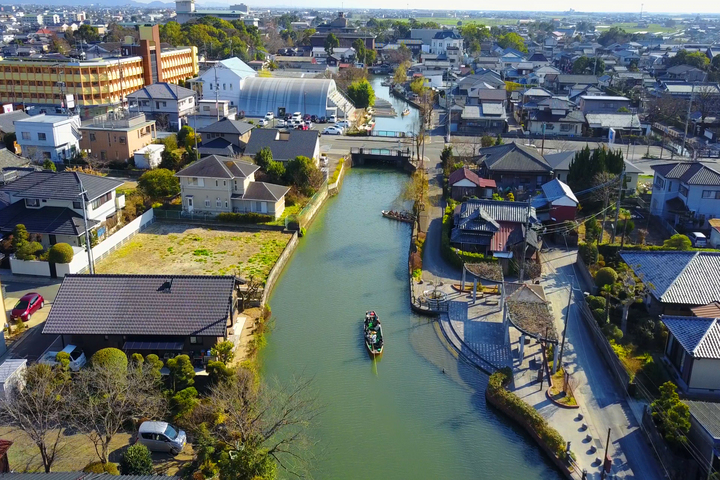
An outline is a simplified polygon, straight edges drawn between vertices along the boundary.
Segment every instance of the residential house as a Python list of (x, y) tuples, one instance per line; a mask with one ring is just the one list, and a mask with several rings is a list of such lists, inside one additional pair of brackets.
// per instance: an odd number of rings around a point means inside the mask
[(676, 80), (690, 83), (701, 82), (705, 81), (706, 72), (690, 65), (676, 65), (666, 69), (663, 78), (667, 80)]
[(162, 153), (166, 147), (161, 144), (150, 144), (135, 151), (134, 156), (135, 167), (139, 169), (153, 169), (158, 167), (162, 160)]
[[(575, 157), (576, 151), (572, 150), (544, 155), (545, 160), (550, 164), (555, 174), (555, 178), (567, 183), (570, 166)], [(642, 173), (642, 170), (637, 167), (629, 161), (625, 160), (625, 190), (629, 192), (635, 192), (637, 188), (638, 178)]]
[(499, 188), (505, 190), (513, 190), (525, 192), (534, 192), (553, 178), (552, 168), (535, 148), (513, 143), (479, 149), (479, 155), (472, 159), (479, 167), (479, 172), (482, 177), (494, 180)]
[(0, 138), (9, 133), (15, 133), (15, 127), (14, 122), (18, 120), (25, 119), (31, 116), (22, 110), (16, 110), (9, 112), (0, 114)]
[(653, 314), (680, 315), (690, 315), (692, 308), (720, 301), (720, 253), (703, 251), (621, 251), (620, 255), (623, 260), (645, 284), (649, 292), (645, 300), (648, 311)]
[(713, 218), (708, 221), (710, 228), (710, 235), (709, 242), (712, 248), (720, 248), (720, 218)]
[(720, 397), (720, 341), (720, 327), (718, 318), (695, 317), (691, 316), (672, 316), (664, 315), (660, 318), (668, 331), (668, 338), (665, 346), (664, 357), (675, 376), (674, 381), (680, 391), (686, 394)]
[(131, 114), (125, 111), (118, 111), (95, 117), (80, 128), (82, 135), (80, 142), (80, 148), (88, 152), (88, 156), (98, 159), (102, 162), (127, 162), (129, 158), (133, 157), (136, 151), (152, 143), (156, 138), (156, 122), (152, 120), (147, 120), (145, 114)]
[(455, 200), (459, 201), (466, 197), (491, 198), (496, 188), (496, 184), (494, 180), (485, 179), (478, 176), (477, 174), (466, 167), (464, 167), (454, 171), (448, 178), (448, 185), (451, 189), (451, 197)]
[(111, 347), (122, 350), (130, 357), (133, 353), (154, 354), (165, 360), (180, 354), (188, 354), (196, 368), (203, 368), (210, 359), (210, 349), (220, 342), (227, 340), (237, 341), (245, 319), (237, 314), (235, 293), (236, 276), (136, 275), (83, 275), (71, 274), (64, 277), (42, 331), (43, 335), (60, 336), (62, 347), (71, 344), (81, 347), (88, 356), (101, 349)]
[(457, 47), (461, 52), (463, 47), (463, 40), (461, 36), (452, 30), (441, 30), (433, 36), (431, 43), (430, 53), (435, 54), (446, 54), (449, 47)]
[(201, 156), (210, 155), (215, 155), (236, 156), (242, 154), (251, 136), (251, 131), (254, 125), (238, 120), (232, 120), (228, 118), (224, 118), (219, 121), (198, 130), (201, 135), (203, 140), (198, 149)]
[(37, 163), (42, 163), (45, 159), (49, 159), (56, 163), (68, 163), (79, 151), (79, 143), (81, 135), (79, 129), (81, 122), (78, 116), (49, 115), (42, 114), (15, 121), (16, 136), (23, 155)]
[(720, 96), (720, 86), (716, 83), (703, 83), (677, 82), (663, 81), (658, 89), (660, 93), (667, 94), (676, 97), (690, 98), (693, 95), (697, 95), (700, 91), (705, 96)]
[(462, 96), (467, 96), (475, 90), (480, 89), (492, 89), (505, 90), (505, 84), (501, 77), (498, 73), (491, 70), (487, 70), (480, 73), (469, 75), (458, 80), (456, 94)]
[(532, 203), (538, 213), (537, 217), (540, 221), (545, 222), (559, 223), (565, 221), (571, 221), (575, 219), (579, 202), (572, 190), (567, 184), (556, 178), (541, 186), (542, 192), (540, 196), (533, 198)]
[(500, 134), (508, 131), (507, 100), (507, 92), (503, 89), (494, 89), (478, 88), (470, 92), (466, 100), (466, 103), (459, 120), (457, 130), (459, 132), (479, 135), (484, 134)]
[(565, 136), (569, 137), (582, 135), (584, 126), (586, 121), (585, 117), (581, 111), (575, 110), (573, 104), (565, 99), (553, 97), (551, 98), (546, 98), (536, 103), (534, 108), (528, 112), (526, 127), (530, 133), (551, 136)]
[(545, 86), (557, 93), (569, 92), (571, 88), (577, 85), (592, 85), (594, 86), (598, 84), (598, 78), (594, 75), (559, 74), (555, 75), (549, 74), (545, 76)]
[[(538, 79), (538, 84), (542, 86), (546, 85), (546, 77), (549, 75), (558, 75), (561, 73), (560, 70), (552, 66), (546, 65), (535, 69), (534, 73)], [(532, 56), (528, 61), (532, 61)]]
[[(57, 243), (67, 243), (73, 246), (85, 245), (85, 223), (83, 219), (83, 205), (82, 198), (84, 198), (88, 229), (97, 231), (100, 238), (106, 229), (117, 224), (120, 211), (125, 205), (124, 195), (117, 195), (116, 190), (124, 182), (120, 180), (74, 172), (53, 172), (45, 170), (31, 172), (0, 187), (0, 198), (6, 206), (0, 210), (0, 233), (11, 233), (17, 224), (24, 224), (29, 234), (37, 235), (45, 248)], [(86, 194), (81, 197), (83, 190)]]
[(178, 131), (183, 124), (187, 124), (186, 117), (196, 109), (196, 94), (193, 90), (173, 84), (161, 82), (148, 85), (134, 92), (127, 95), (129, 110), (144, 114), (148, 117), (157, 121), (158, 126), (162, 131), (168, 128)]
[(678, 162), (655, 165), (651, 167), (654, 171), (654, 177), (650, 209), (650, 213), (669, 221), (672, 225), (681, 224), (695, 228), (705, 228), (709, 219), (720, 218), (720, 172), (703, 163), (695, 162)]
[(187, 116), (187, 124), (197, 131), (224, 118), (235, 120), (237, 119), (237, 107), (230, 107), (230, 102), (226, 100), (222, 100), (206, 99), (197, 101), (197, 110)]
[[(718, 452), (720, 452), (720, 403), (713, 401), (708, 401), (683, 399), (683, 401), (688, 407), (690, 414), (690, 430), (687, 435), (689, 443), (693, 445), (699, 458), (696, 460), (703, 472), (703, 478), (710, 477), (712, 472), (718, 470)], [(708, 472), (708, 466), (712, 466), (712, 471)]]
[[(513, 251), (524, 243), (526, 232), (526, 224), (538, 224), (535, 210), (526, 203), (488, 200), (469, 200), (456, 207), (454, 214), (454, 227), (451, 232), (450, 244), (464, 251), (478, 252), (500, 258), (512, 258), (517, 255)], [(531, 228), (527, 230), (527, 257), (533, 257), (540, 248), (541, 242), (535, 230)]]
[(233, 158), (211, 155), (191, 164), (175, 174), (180, 180), (183, 211), (190, 213), (216, 214), (229, 212), (242, 213), (260, 213), (279, 218), (285, 207), (285, 196), (289, 188), (284, 186), (255, 181), (255, 172), (260, 169), (257, 165), (237, 160)]
[(420, 40), (422, 43), (422, 51), (429, 54), (432, 46), (432, 41), (436, 34), (443, 31), (442, 29), (410, 29), (410, 39), (416, 40)]
[(593, 113), (617, 113), (621, 110), (626, 111), (629, 113), (631, 108), (631, 102), (628, 98), (620, 96), (607, 96), (603, 95), (599, 96), (592, 96), (584, 95), (579, 97), (579, 108), (584, 114)]
[(624, 136), (625, 135), (642, 135), (644, 130), (643, 126), (637, 114), (631, 113), (589, 113), (585, 114), (587, 135), (594, 137), (603, 137), (610, 138), (610, 132), (613, 131), (612, 141), (614, 141), (616, 135)]
[(273, 155), (273, 159), (276, 161), (286, 162), (299, 156), (303, 156), (312, 159), (317, 164), (320, 152), (319, 147), (319, 132), (315, 130), (305, 130), (254, 129), (245, 149), (245, 156), (254, 156), (262, 149), (266, 147), (270, 149)]

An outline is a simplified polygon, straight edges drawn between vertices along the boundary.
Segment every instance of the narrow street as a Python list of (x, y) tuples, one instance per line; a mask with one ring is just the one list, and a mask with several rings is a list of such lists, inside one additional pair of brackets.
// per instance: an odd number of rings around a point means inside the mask
[[(599, 439), (604, 446), (610, 428), (612, 473), (619, 478), (661, 479), (665, 477), (644, 433), (640, 429), (637, 415), (642, 414), (638, 404), (630, 405), (623, 392), (619, 390), (612, 376), (607, 373), (607, 366), (594, 345), (587, 327), (579, 317), (574, 296), (570, 310), (563, 363), (577, 383), (575, 394), (593, 439)], [(576, 251), (555, 250), (543, 255), (543, 279), (540, 284), (544, 287), (546, 296), (551, 303), (558, 332), (563, 332), (565, 315), (568, 308), (569, 285), (575, 285), (574, 295), (582, 295), (574, 269)], [(562, 434), (564, 429), (577, 427), (573, 425), (554, 425)]]

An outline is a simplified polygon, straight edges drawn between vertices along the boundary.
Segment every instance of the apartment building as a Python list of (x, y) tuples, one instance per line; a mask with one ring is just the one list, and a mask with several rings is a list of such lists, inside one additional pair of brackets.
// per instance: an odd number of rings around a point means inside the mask
[(138, 150), (152, 143), (156, 137), (156, 128), (154, 120), (147, 120), (145, 114), (130, 114), (126, 112), (115, 112), (110, 114), (99, 116), (79, 128), (82, 134), (80, 142), (80, 148), (88, 151), (89, 155), (103, 161), (127, 161)]

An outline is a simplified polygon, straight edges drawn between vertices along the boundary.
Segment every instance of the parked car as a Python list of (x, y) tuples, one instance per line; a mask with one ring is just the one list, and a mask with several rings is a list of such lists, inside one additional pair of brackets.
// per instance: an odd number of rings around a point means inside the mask
[(697, 248), (706, 247), (707, 245), (707, 237), (703, 233), (699, 232), (692, 232), (688, 234), (688, 237), (691, 241), (693, 246)]
[(350, 127), (350, 123), (346, 120), (341, 120), (343, 121), (336, 122), (336, 126), (339, 126), (344, 128), (348, 128)]
[(285, 120), (286, 122), (292, 120), (293, 116), (292, 114), (288, 113), (287, 115), (286, 113)]
[(309, 128), (307, 129), (311, 129), (313, 128), (313, 124), (312, 121), (308, 120), (306, 122), (305, 120), (305, 125)]
[(302, 123), (301, 123), (297, 125), (296, 129), (301, 130), (309, 130), (309, 128), (306, 124)]
[(311, 115), (309, 114), (305, 114), (303, 118), (304, 122), (305, 120), (306, 122), (311, 120)]
[(259, 125), (257, 126), (264, 127), (266, 126), (270, 123), (265, 119), (260, 119), (257, 124)]
[(276, 126), (280, 128), (287, 126), (285, 120), (281, 119), (277, 119), (276, 122)]
[[(87, 363), (87, 359), (83, 351), (75, 345), (68, 345), (61, 351), (70, 354), (70, 362), (69, 367), (71, 371), (77, 372)], [(56, 358), (59, 351), (46, 351), (38, 362), (41, 363), (52, 366), (58, 365)]]
[(294, 112), (292, 116), (292, 120), (299, 121), (303, 120), (302, 119), (302, 115), (301, 112)]
[(318, 117), (315, 115), (311, 115), (311, 122), (316, 123), (318, 122)]
[(11, 319), (15, 320), (19, 319), (25, 322), (29, 321), (33, 314), (44, 306), (44, 298), (39, 293), (31, 292), (32, 293), (25, 294), (17, 303), (11, 312)]
[(320, 118), (319, 116), (318, 123), (324, 124), (327, 123), (327, 118), (325, 116), (321, 116)]
[(267, 112), (264, 118), (269, 121), (272, 121), (274, 119), (274, 115), (273, 112)]
[(333, 114), (331, 115), (330, 115), (328, 119), (328, 123), (336, 123), (337, 119), (337, 115)]
[(150, 451), (163, 452), (167, 452), (173, 455), (179, 454), (183, 449), (187, 441), (186, 435), (184, 431), (180, 430), (166, 422), (158, 421), (145, 421), (139, 426), (136, 442), (145, 445)]
[(342, 130), (332, 126), (324, 129), (322, 133), (328, 135), (342, 135)]

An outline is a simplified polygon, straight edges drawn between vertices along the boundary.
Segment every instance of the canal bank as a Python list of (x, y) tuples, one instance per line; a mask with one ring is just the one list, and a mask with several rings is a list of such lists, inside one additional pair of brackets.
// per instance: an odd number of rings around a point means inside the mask
[[(381, 217), (380, 210), (405, 208), (396, 200), (408, 176), (388, 170), (351, 169), (338, 196), (328, 199), (282, 274), (269, 300), (276, 321), (266, 349), (261, 356), (264, 376), (288, 383), (295, 376), (311, 377), (320, 402), (326, 410), (309, 431), (318, 443), (311, 452), (317, 459), (311, 474), (317, 478), (363, 479), (371, 475), (389, 479), (422, 478), (560, 478), (557, 472), (521, 430), (489, 408), (484, 397), (487, 379), (452, 353), (433, 321), (412, 313), (407, 293), (407, 253), (410, 247), (410, 226)], [(376, 309), (384, 325), (386, 348), (382, 360), (371, 361), (361, 343), (361, 323), (365, 310)]]

